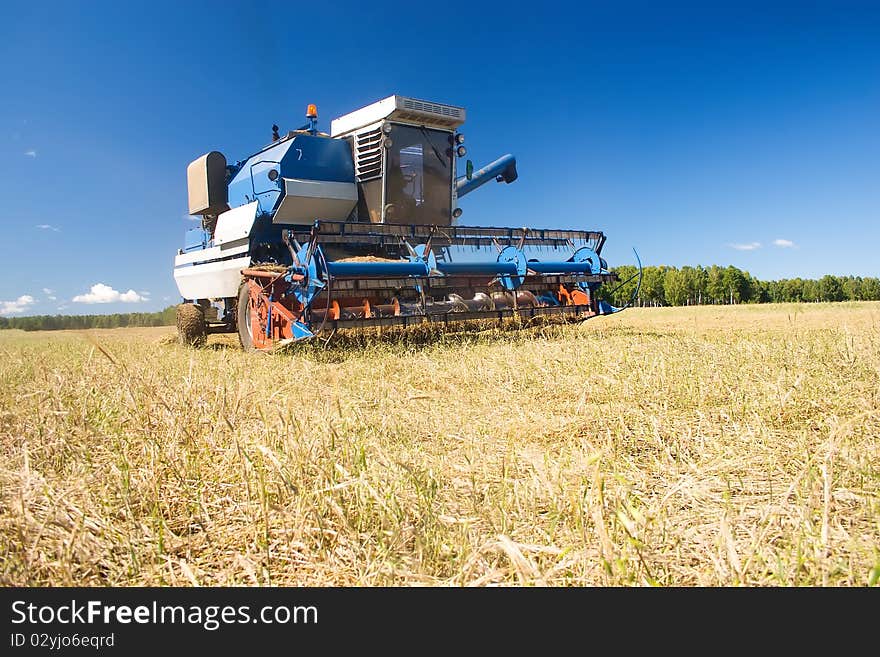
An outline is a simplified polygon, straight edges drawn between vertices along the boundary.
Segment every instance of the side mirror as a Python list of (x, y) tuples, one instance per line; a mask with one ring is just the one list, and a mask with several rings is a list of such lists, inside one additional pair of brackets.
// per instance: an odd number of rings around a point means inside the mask
[(473, 162), (471, 160), (467, 160), (466, 165), (466, 176), (467, 180), (471, 180), (473, 176), (474, 166), (473, 167)]

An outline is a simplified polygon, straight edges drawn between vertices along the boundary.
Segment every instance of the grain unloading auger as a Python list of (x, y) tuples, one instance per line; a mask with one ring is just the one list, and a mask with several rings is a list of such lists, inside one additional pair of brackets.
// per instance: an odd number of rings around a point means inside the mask
[(465, 120), (464, 108), (392, 96), (332, 121), (331, 135), (317, 131), (317, 109), (309, 105), (306, 125), (281, 136), (274, 125), (272, 142), (250, 157), (231, 165), (215, 150), (192, 162), (187, 169), (190, 213), (202, 217), (201, 226), (187, 231), (184, 247), (176, 255), (174, 277), (184, 301), (177, 309), (181, 342), (200, 343), (208, 332), (237, 332), (244, 348), (266, 350), (284, 341), (303, 339), (337, 329), (519, 318), (553, 315), (587, 318), (619, 311), (597, 297), (600, 284), (618, 279), (600, 255), (606, 238), (603, 232), (455, 225), (462, 213), (457, 200), (491, 180), (510, 183), (517, 178), (515, 157), (507, 155), (476, 171), (468, 160), (465, 175), (456, 176), (456, 160), (466, 154), (463, 135), (458, 130)]

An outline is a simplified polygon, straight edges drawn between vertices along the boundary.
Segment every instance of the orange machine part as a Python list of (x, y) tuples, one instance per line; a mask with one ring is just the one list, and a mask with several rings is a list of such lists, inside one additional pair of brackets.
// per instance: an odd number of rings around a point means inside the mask
[[(254, 348), (258, 350), (269, 350), (277, 340), (293, 338), (292, 325), (302, 314), (303, 308), (300, 303), (289, 297), (285, 298), (285, 303), (289, 303), (294, 307), (288, 307), (284, 302), (278, 301), (270, 302), (265, 288), (252, 278), (248, 280), (249, 298), (249, 313), (252, 339)], [(270, 288), (279, 285), (286, 285), (284, 281), (272, 280), (266, 288)], [(271, 312), (271, 327), (267, 336), (270, 314)]]
[(382, 315), (386, 316), (389, 314), (393, 316), (400, 316), (400, 305), (398, 300), (395, 296), (390, 304), (375, 304), (374, 309)]
[(572, 305), (572, 300), (571, 295), (568, 291), (564, 286), (565, 285), (560, 284), (558, 292), (558, 297), (561, 304), (566, 305)]
[(341, 308), (339, 304), (336, 300), (333, 300), (329, 307), (325, 306), (312, 307), (312, 315), (313, 317), (317, 316), (319, 319), (323, 314), (327, 320), (336, 320), (340, 319), (341, 312)]

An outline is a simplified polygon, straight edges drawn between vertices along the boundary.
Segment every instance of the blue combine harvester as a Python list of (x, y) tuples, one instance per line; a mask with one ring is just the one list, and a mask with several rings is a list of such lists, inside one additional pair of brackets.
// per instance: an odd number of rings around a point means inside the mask
[(281, 136), (274, 125), (271, 142), (249, 158), (231, 165), (215, 150), (190, 163), (187, 170), (190, 215), (202, 217), (201, 227), (189, 230), (175, 259), (174, 278), (184, 302), (178, 306), (178, 327), (182, 343), (197, 344), (211, 332), (237, 332), (244, 349), (268, 350), (282, 342), (306, 338), (336, 329), (482, 319), (560, 315), (586, 318), (619, 310), (596, 298), (601, 283), (617, 279), (600, 255), (606, 236), (598, 231), (459, 226), (459, 199), (491, 180), (511, 184), (517, 177), (515, 157), (507, 155), (476, 171), (468, 159), (464, 175), (457, 175), (457, 159), (465, 156), (464, 135), (457, 131), (466, 118), (464, 108), (394, 95), (332, 121), (330, 135), (317, 130), (317, 108), (309, 104), (306, 125)]

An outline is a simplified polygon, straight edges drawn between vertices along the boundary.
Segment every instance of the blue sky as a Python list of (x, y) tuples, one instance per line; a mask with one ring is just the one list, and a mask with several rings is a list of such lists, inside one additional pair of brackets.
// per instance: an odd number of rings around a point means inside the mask
[(431, 3), (65, 3), (5, 2), (0, 30), (0, 312), (8, 315), (152, 311), (178, 301), (171, 263), (187, 227), (186, 164), (213, 148), (235, 162), (267, 143), (273, 121), (286, 130), (302, 125), (306, 103), (317, 103), (323, 129), (335, 117), (394, 93), (465, 106), (468, 154), (478, 166), (509, 152), (516, 155), (520, 177), (513, 185), (490, 184), (462, 200), (462, 224), (602, 229), (609, 236), (604, 254), (611, 265), (632, 263), (635, 246), (646, 264), (734, 264), (763, 279), (830, 274), (880, 276), (880, 4), (876, 2), (730, 3), (456, 3), (440, 14)]

